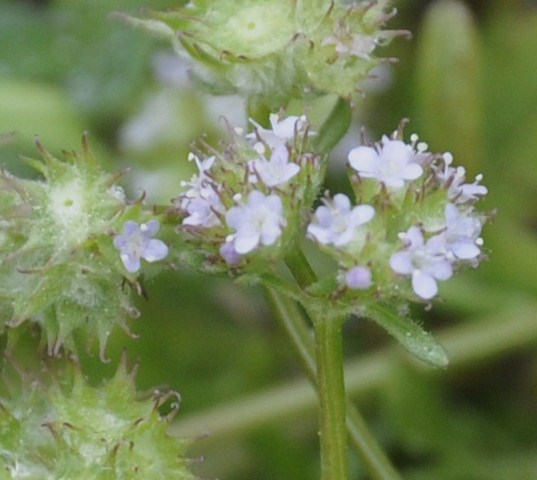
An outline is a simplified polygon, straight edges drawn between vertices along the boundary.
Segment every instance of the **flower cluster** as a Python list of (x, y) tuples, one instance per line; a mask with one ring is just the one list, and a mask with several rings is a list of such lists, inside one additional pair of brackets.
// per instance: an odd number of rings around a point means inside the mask
[(377, 46), (385, 44), (398, 35), (406, 35), (407, 32), (382, 30), (383, 25), (393, 16), (394, 10), (388, 12), (389, 0), (381, 0), (350, 3), (343, 0), (320, 2), (313, 0), (290, 2), (286, 0), (265, 0), (261, 2), (251, 2), (247, 0), (234, 0), (226, 2), (216, 1), (190, 2), (182, 8), (161, 13), (151, 12), (152, 18), (143, 20), (119, 14), (122, 19), (135, 26), (143, 28), (170, 41), (180, 55), (193, 59), (194, 73), (204, 86), (210, 86), (213, 93), (229, 93), (236, 92), (248, 97), (261, 97), (265, 103), (275, 106), (283, 105), (289, 97), (315, 96), (330, 93), (349, 98), (372, 68), (380, 64), (382, 60), (371, 56)]
[(309, 152), (309, 126), (305, 117), (292, 116), (285, 118), (273, 113), (270, 117), (271, 129), (264, 128), (254, 123), (254, 131), (246, 134), (240, 129), (229, 129), (230, 136), (221, 153), (208, 147), (210, 154), (190, 154), (190, 160), (195, 161), (198, 171), (191, 180), (182, 183), (183, 191), (173, 202), (182, 218), (180, 228), (203, 253), (206, 267), (245, 267), (256, 257), (255, 253), (262, 252), (257, 258), (275, 258), (279, 256), (283, 245), (292, 238), (297, 229), (285, 227), (299, 225), (301, 214), (314, 200), (321, 177), (318, 157)]
[[(410, 143), (404, 143), (401, 127), (391, 137), (385, 136), (375, 145), (360, 145), (348, 153), (349, 169), (354, 191), (361, 204), (353, 207), (348, 197), (342, 193), (323, 200), (324, 204), (316, 209), (307, 228), (307, 235), (338, 261), (340, 271), (338, 276), (341, 287), (349, 291), (366, 291), (378, 297), (400, 295), (428, 300), (438, 293), (437, 282), (449, 279), (456, 268), (465, 265), (475, 266), (481, 258), (482, 240), (480, 236), (485, 217), (474, 210), (474, 203), (487, 193), (487, 188), (480, 184), (482, 176), (478, 175), (473, 183), (466, 183), (464, 167), (452, 167), (453, 159), (451, 153), (433, 154), (428, 151), (428, 146), (412, 134)], [(406, 288), (408, 277), (413, 293)]]

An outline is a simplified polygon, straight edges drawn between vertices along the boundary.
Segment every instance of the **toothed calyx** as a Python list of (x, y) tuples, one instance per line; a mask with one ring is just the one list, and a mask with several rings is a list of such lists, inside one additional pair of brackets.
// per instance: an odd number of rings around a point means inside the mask
[(97, 337), (102, 359), (107, 339), (116, 324), (128, 331), (127, 318), (138, 314), (129, 298), (129, 284), (139, 289), (135, 273), (127, 272), (113, 243), (113, 235), (119, 233), (127, 220), (138, 219), (144, 221), (146, 216), (139, 204), (128, 205), (122, 188), (115, 184), (119, 176), (103, 171), (92, 156), (84, 137), (82, 152), (65, 153), (64, 161), (55, 158), (37, 141), (42, 160), (25, 159), (42, 175), (37, 179), (20, 179), (5, 171), (0, 171), (0, 306), (3, 320), (0, 329), (9, 329), (9, 336), (16, 339), (18, 326), (28, 321), (36, 322), (41, 326), (43, 337), (50, 354), (58, 354), (63, 345), (74, 350), (73, 334), (83, 330), (87, 337)]
[(292, 97), (299, 98), (333, 93), (347, 99), (360, 89), (360, 82), (368, 76), (371, 69), (387, 59), (376, 58), (372, 55), (377, 46), (385, 44), (394, 37), (408, 33), (380, 29), (395, 12), (387, 12), (388, 1), (367, 1), (351, 4), (345, 1), (307, 0), (292, 2), (285, 0), (265, 0), (254, 2), (246, 0), (221, 1), (199, 0), (189, 2), (186, 6), (172, 11), (149, 13), (150, 19), (140, 19), (121, 14), (117, 15), (130, 24), (144, 29), (171, 42), (179, 53), (193, 60), (195, 76), (214, 93), (237, 93), (249, 97), (260, 97), (269, 106), (278, 107)]
[[(176, 392), (154, 392), (143, 400), (136, 391), (133, 371), (129, 372), (123, 360), (114, 377), (97, 387), (88, 384), (77, 365), (68, 364), (56, 373), (42, 369), (39, 375), (25, 372), (18, 377), (10, 367), (4, 367), (3, 378), (9, 377), (10, 392), (0, 392), (0, 478), (8, 479), (55, 480), (59, 479), (110, 480), (125, 480), (129, 479), (158, 480), (164, 479), (195, 480), (194, 475), (189, 472), (185, 450), (191, 441), (167, 435), (167, 427), (178, 407)], [(163, 416), (158, 411), (164, 404), (169, 405), (170, 414)]]

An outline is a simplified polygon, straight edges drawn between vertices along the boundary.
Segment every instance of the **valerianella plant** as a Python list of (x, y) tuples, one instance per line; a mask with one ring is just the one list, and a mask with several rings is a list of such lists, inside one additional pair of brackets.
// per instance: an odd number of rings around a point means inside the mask
[[(392, 135), (383, 137), (378, 143), (358, 145), (348, 152), (348, 171), (354, 199), (340, 192), (332, 196), (325, 192), (316, 208), (312, 208), (324, 174), (325, 156), (316, 150), (316, 136), (305, 117), (270, 114), (271, 129), (265, 129), (252, 120), (253, 131), (245, 135), (242, 129), (228, 128), (229, 138), (217, 149), (207, 146), (188, 157), (197, 164), (198, 171), (190, 181), (185, 181), (168, 220), (179, 222), (177, 230), (191, 247), (179, 254), (181, 260), (205, 271), (219, 272), (228, 271), (235, 275), (248, 274), (248, 280), (256, 279), (301, 302), (308, 311), (330, 304), (332, 314), (356, 314), (374, 319), (415, 355), (435, 365), (447, 365), (447, 358), (443, 349), (410, 318), (401, 323), (392, 320), (408, 312), (408, 301), (428, 302), (438, 294), (438, 283), (447, 280), (458, 270), (466, 266), (475, 267), (483, 257), (481, 231), (487, 216), (475, 210), (475, 203), (487, 193), (479, 175), (472, 183), (467, 183), (464, 167), (454, 167), (451, 153), (431, 153), (415, 133), (407, 143), (403, 137), (404, 121)], [(337, 267), (332, 274), (312, 281), (300, 292), (279, 274), (277, 260), (284, 260), (294, 275), (301, 275), (295, 259), (304, 257), (297, 251), (305, 237), (334, 260)]]
[[(188, 61), (198, 82), (216, 93), (238, 93), (248, 100), (250, 120), (247, 131), (228, 124), (226, 139), (214, 147), (201, 140), (189, 155), (198, 170), (190, 180), (183, 181), (169, 207), (145, 208), (141, 199), (129, 203), (115, 176), (101, 170), (84, 142), (82, 153), (67, 154), (61, 162), (38, 144), (43, 160), (29, 160), (42, 178), (21, 180), (4, 171), (0, 172), (0, 309), (3, 329), (9, 329), (12, 350), (26, 323), (39, 324), (49, 355), (76, 350), (78, 332), (97, 338), (103, 361), (108, 337), (116, 324), (128, 331), (127, 317), (137, 315), (129, 292), (143, 293), (141, 273), (148, 263), (177, 260), (206, 272), (221, 273), (261, 285), (317, 390), (320, 407), (321, 470), (323, 480), (348, 480), (347, 432), (376, 478), (395, 478), (391, 465), (344, 394), (342, 327), (350, 313), (376, 321), (417, 357), (439, 367), (449, 363), (442, 347), (407, 315), (409, 301), (428, 303), (439, 293), (439, 285), (464, 266), (476, 266), (484, 255), (481, 231), (487, 217), (474, 206), (487, 193), (480, 176), (468, 181), (464, 167), (455, 167), (450, 153), (434, 153), (414, 134), (406, 141), (402, 126), (376, 143), (355, 144), (349, 151), (347, 168), (352, 194), (321, 192), (331, 149), (349, 129), (356, 92), (374, 67), (389, 60), (374, 57), (377, 47), (406, 32), (382, 29), (392, 15), (387, 0), (357, 2), (319, 0), (195, 1), (164, 13), (152, 12), (142, 20), (120, 14), (126, 21), (168, 39)], [(184, 441), (168, 439), (158, 410), (163, 397), (139, 402), (123, 363), (115, 377), (98, 388), (88, 386), (78, 371), (60, 382), (26, 380), (29, 387), (1, 396), (0, 463), (11, 478), (190, 479), (183, 457)], [(307, 117), (284, 114), (292, 99), (303, 101), (328, 94), (339, 97), (324, 124), (313, 127)], [(317, 257), (328, 255), (334, 268), (320, 278), (305, 254), (306, 246)], [(176, 231), (160, 240), (160, 223)]]
[(333, 199), (325, 198), (324, 205), (317, 208), (307, 229), (308, 235), (336, 260), (340, 268), (339, 281), (342, 290), (361, 291), (351, 294), (364, 298), (370, 296), (376, 301), (392, 297), (429, 300), (438, 293), (437, 282), (449, 279), (455, 270), (466, 265), (476, 266), (482, 256), (480, 235), (485, 216), (475, 211), (474, 204), (487, 193), (487, 188), (479, 184), (481, 175), (472, 183), (465, 183), (465, 171), (463, 167), (453, 168), (451, 153), (434, 154), (427, 151), (427, 146), (412, 135), (410, 143), (405, 143), (400, 128), (390, 137), (384, 136), (381, 141), (373, 145), (360, 145), (350, 151), (348, 155), (350, 177), (358, 206), (352, 207), (349, 198), (343, 194), (336, 194)]

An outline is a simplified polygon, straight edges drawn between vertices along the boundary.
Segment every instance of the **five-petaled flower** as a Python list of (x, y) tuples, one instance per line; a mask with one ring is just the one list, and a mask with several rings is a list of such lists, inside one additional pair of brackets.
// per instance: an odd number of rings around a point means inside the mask
[(282, 202), (279, 196), (275, 194), (271, 194), (267, 196), (257, 190), (255, 190), (250, 193), (246, 203), (230, 208), (226, 214), (226, 221), (229, 227), (237, 231), (230, 236), (229, 240), (233, 242), (234, 249), (239, 254), (245, 254), (253, 250), (260, 245), (273, 245), (282, 234), (282, 229), (286, 224), (283, 212), (283, 207)]
[(350, 151), (348, 157), (351, 167), (355, 169), (361, 177), (376, 179), (387, 187), (398, 189), (403, 187), (406, 181), (414, 180), (420, 177), (423, 173), (423, 167), (416, 162), (423, 156), (423, 153), (414, 152), (412, 147), (399, 140), (394, 140), (384, 137), (382, 143), (375, 148), (367, 146), (360, 146), (355, 148)]
[(481, 174), (477, 175), (473, 183), (464, 183), (466, 179), (466, 172), (465, 168), (461, 166), (455, 167), (451, 166), (453, 162), (453, 157), (448, 151), (441, 156), (444, 162), (444, 170), (437, 170), (437, 178), (439, 182), (447, 187), (449, 200), (458, 204), (463, 203), (472, 202), (486, 195), (488, 191), (487, 187), (480, 185), (480, 181), (484, 178)]
[(444, 235), (436, 235), (430, 238), (426, 241), (421, 229), (417, 227), (411, 227), (407, 232), (399, 235), (406, 244), (404, 249), (393, 254), (390, 259), (390, 266), (394, 272), (404, 275), (411, 275), (412, 286), (415, 293), (423, 299), (428, 300), (435, 296), (438, 290), (436, 280), (448, 280), (452, 275), (453, 271), (451, 263), (447, 256), (445, 241)]
[(303, 130), (307, 124), (306, 117), (291, 116), (281, 119), (278, 114), (271, 113), (269, 117), (272, 129), (265, 129), (251, 119), (251, 121), (256, 128), (254, 132), (248, 134), (247, 138), (255, 140), (259, 138), (271, 148), (274, 148), (280, 145), (284, 145), (295, 137), (295, 134)]
[(325, 245), (332, 244), (337, 247), (343, 246), (349, 243), (355, 238), (355, 234), (358, 227), (370, 221), (373, 217), (375, 212), (373, 207), (366, 205), (361, 205), (351, 208), (351, 203), (349, 198), (343, 194), (336, 194), (331, 202), (325, 199), (325, 205), (318, 207), (315, 212), (313, 219), (307, 227), (308, 234), (318, 242)]
[(168, 252), (168, 248), (166, 244), (160, 240), (151, 238), (158, 232), (160, 225), (156, 219), (139, 225), (136, 222), (128, 220), (124, 225), (122, 234), (115, 237), (113, 241), (114, 246), (120, 251), (120, 257), (126, 270), (131, 273), (137, 272), (140, 268), (140, 261), (142, 258), (149, 262), (154, 262), (162, 259), (166, 257)]
[(298, 164), (289, 161), (289, 153), (287, 148), (283, 145), (277, 145), (272, 151), (270, 161), (263, 158), (255, 160), (250, 163), (253, 171), (260, 177), (264, 184), (271, 188), (280, 185), (285, 184), (299, 172), (300, 168)]
[(480, 247), (482, 244), (482, 240), (479, 236), (482, 228), (482, 222), (478, 216), (462, 213), (454, 204), (448, 203), (445, 208), (446, 224), (446, 228), (443, 234), (446, 242), (446, 247), (457, 259), (464, 260), (468, 260), (475, 259), (481, 252)]

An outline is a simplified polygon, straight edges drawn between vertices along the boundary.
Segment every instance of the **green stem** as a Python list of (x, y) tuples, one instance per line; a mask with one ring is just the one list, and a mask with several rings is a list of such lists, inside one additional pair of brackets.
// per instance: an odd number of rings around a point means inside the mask
[(348, 480), (348, 443), (346, 425), (346, 399), (344, 382), (342, 340), (341, 333), (343, 319), (335, 318), (323, 314), (314, 319), (315, 330), (318, 392), (319, 396), (320, 430), (321, 462), (321, 480)]
[[(272, 289), (267, 289), (267, 297), (275, 318), (279, 321), (280, 325), (289, 339), (311, 383), (317, 388), (317, 382), (315, 356), (315, 347), (311, 331), (306, 323), (304, 316), (294, 301), (284, 296), (280, 295)], [(373, 479), (378, 480), (399, 480), (400, 477), (376, 439), (372, 434), (362, 416), (354, 403), (348, 400), (346, 405), (347, 413), (346, 421), (348, 434), (352, 444)]]
[[(356, 450), (373, 478), (380, 480), (396, 480), (400, 478), (383, 450), (369, 430), (367, 425), (359, 411), (351, 402), (347, 402), (347, 415), (346, 422), (349, 435)], [(269, 298), (277, 318), (283, 327), (300, 358), (311, 382), (319, 389), (316, 366), (314, 358), (315, 350), (309, 331), (296, 305), (292, 300), (278, 297), (274, 291), (269, 291)], [(305, 288), (317, 281), (317, 277), (299, 245), (296, 245), (285, 259), (287, 265), (301, 288)]]
[(299, 245), (297, 244), (291, 249), (289, 254), (285, 258), (285, 262), (287, 266), (297, 282), (299, 286), (303, 289), (309, 286), (313, 283), (317, 281), (317, 277)]
[[(510, 352), (530, 351), (537, 343), (537, 323), (535, 319), (537, 304), (533, 298), (526, 296), (516, 296), (501, 308), (461, 324), (446, 329), (436, 334), (438, 339), (450, 353), (450, 375), (456, 375), (461, 371), (468, 371), (487, 362), (495, 361)], [(313, 410), (317, 404), (317, 397), (305, 379), (298, 379), (204, 411), (179, 418), (172, 426), (170, 433), (184, 437), (194, 437), (209, 429), (211, 433), (207, 441), (226, 441), (231, 437), (277, 421), (290, 421)], [(346, 369), (346, 381), (349, 395), (362, 398), (381, 389), (390, 379), (393, 372), (393, 366), (403, 361), (408, 362), (408, 357), (402, 357), (400, 347), (392, 345), (347, 362)], [(420, 363), (406, 363), (421, 370), (424, 375), (439, 375), (439, 370), (425, 367)], [(375, 478), (391, 478), (387, 476)]]

